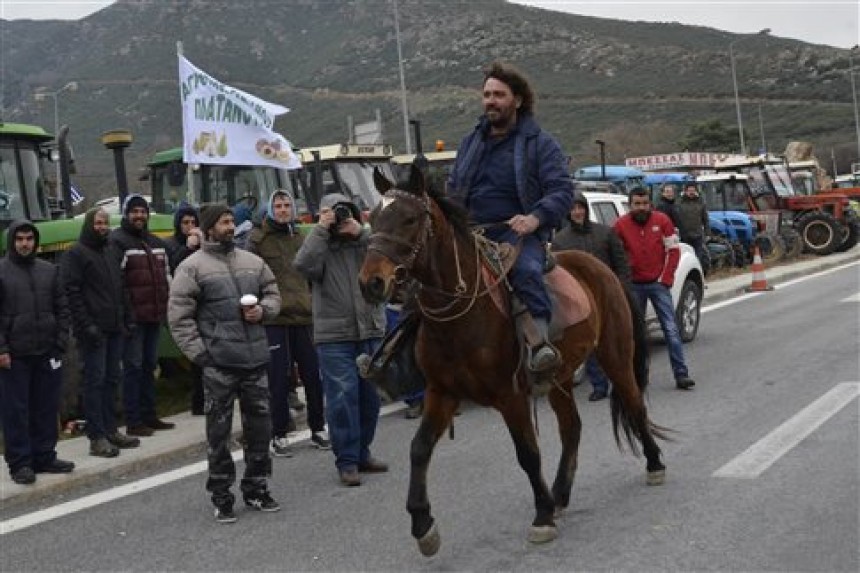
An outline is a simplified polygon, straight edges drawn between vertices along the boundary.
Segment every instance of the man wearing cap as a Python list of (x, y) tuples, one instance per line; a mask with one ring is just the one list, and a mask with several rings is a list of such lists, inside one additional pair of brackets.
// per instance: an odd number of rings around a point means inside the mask
[(234, 215), (227, 205), (209, 204), (201, 206), (200, 221), (205, 240), (202, 248), (180, 263), (171, 284), (168, 311), (168, 323), (177, 346), (194, 363), (203, 369), (203, 376), (209, 475), (206, 486), (215, 507), (215, 519), (222, 524), (236, 521), (233, 509), (234, 497), (230, 489), (236, 477), (230, 446), (234, 400), (239, 398), (245, 446), (245, 473), (240, 485), (245, 504), (252, 509), (267, 512), (277, 511), (281, 507), (270, 495), (267, 484), (272, 469), (268, 446), (271, 433), (270, 403), (267, 370), (270, 353), (263, 321), (273, 319), (281, 310), (281, 300), (275, 276), (261, 258), (234, 245)]
[(334, 193), (322, 196), (319, 222), (305, 239), (295, 258), (294, 265), (311, 283), (314, 335), (325, 397), (329, 434), (341, 483), (346, 486), (358, 486), (362, 483), (359, 473), (378, 473), (388, 471), (388, 465), (371, 456), (370, 449), (376, 430), (380, 408), (380, 400), (375, 386), (359, 375), (356, 359), (362, 354), (373, 355), (381, 342), (385, 327), (384, 306), (367, 303), (360, 292), (357, 277), (367, 250), (370, 230), (362, 227), (358, 208), (345, 195)]
[(62, 359), (68, 339), (69, 315), (58, 269), (52, 264), (36, 257), (40, 234), (33, 223), (25, 220), (13, 222), (7, 232), (7, 255), (0, 260), (0, 408), (4, 437), (4, 456), (13, 481), (26, 486), (35, 482), (37, 473), (70, 473), (75, 464), (56, 458), (57, 422), (62, 381)]
[(128, 290), (131, 304), (131, 318), (128, 322), (123, 353), (123, 396), (127, 434), (134, 436), (151, 436), (155, 430), (164, 430), (173, 428), (175, 424), (162, 421), (156, 416), (155, 384), (154, 375), (157, 364), (157, 355), (160, 327), (166, 316), (170, 274), (169, 261), (165, 243), (148, 230), (149, 205), (141, 195), (130, 194), (123, 203), (121, 226), (111, 232), (109, 240), (119, 259), (125, 288)]
[(308, 425), (311, 431), (311, 443), (319, 449), (330, 450), (330, 442), (325, 431), (324, 406), (317, 356), (313, 345), (311, 293), (307, 280), (292, 264), (304, 240), (295, 223), (295, 200), (289, 191), (279, 188), (270, 197), (262, 225), (251, 232), (249, 244), (250, 251), (262, 257), (277, 278), (282, 304), (278, 316), (264, 322), (273, 360), (269, 364), (269, 384), (272, 401), (272, 454), (279, 457), (289, 457), (293, 454), (286, 438), (291, 418), (288, 391), (294, 376), (292, 364), (297, 363), (308, 401)]

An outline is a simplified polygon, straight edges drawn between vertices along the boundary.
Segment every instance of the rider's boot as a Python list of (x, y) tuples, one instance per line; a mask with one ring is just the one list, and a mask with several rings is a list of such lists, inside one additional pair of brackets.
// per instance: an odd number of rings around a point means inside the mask
[(533, 372), (542, 373), (557, 369), (561, 364), (561, 358), (557, 349), (549, 342), (548, 327), (548, 321), (543, 318), (535, 318), (529, 312), (525, 312), (520, 315), (522, 321), (522, 328), (526, 342), (529, 347), (530, 362), (528, 366)]

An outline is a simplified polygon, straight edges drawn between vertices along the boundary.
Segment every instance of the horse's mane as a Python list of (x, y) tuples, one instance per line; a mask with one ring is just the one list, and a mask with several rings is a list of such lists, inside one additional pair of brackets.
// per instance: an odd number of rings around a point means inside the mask
[[(467, 240), (471, 238), (471, 229), (469, 225), (468, 213), (464, 207), (449, 197), (432, 182), (428, 182), (427, 186), (424, 190), (427, 194), (437, 205), (445, 218), (450, 224), (456, 235), (462, 240)], [(397, 182), (396, 187), (400, 189), (409, 189), (409, 180), (402, 180)]]

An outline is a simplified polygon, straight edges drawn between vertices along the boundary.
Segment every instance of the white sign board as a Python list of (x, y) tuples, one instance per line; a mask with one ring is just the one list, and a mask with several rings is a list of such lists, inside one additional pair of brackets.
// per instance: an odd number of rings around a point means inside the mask
[(226, 85), (196, 67), (183, 57), (179, 55), (179, 78), (183, 123), (183, 161), (188, 164), (261, 165), (279, 168), (294, 169), (302, 167), (288, 140), (272, 130), (276, 116), (289, 112), (288, 108), (267, 102), (248, 93)]

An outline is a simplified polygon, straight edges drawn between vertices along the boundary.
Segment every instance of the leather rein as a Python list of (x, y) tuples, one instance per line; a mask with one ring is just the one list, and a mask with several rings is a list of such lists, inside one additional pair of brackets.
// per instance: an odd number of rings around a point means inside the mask
[[(476, 234), (472, 234), (475, 250), (475, 272), (474, 286), (471, 293), (467, 293), (468, 287), (463, 277), (459, 249), (455, 234), (451, 233), (452, 237), (455, 266), (458, 280), (453, 292), (421, 283), (421, 288), (416, 297), (417, 304), (423, 316), (435, 322), (447, 322), (455, 320), (467, 314), (471, 310), (478, 299), (486, 295), (504, 279), (504, 275), (500, 276), (497, 282), (481, 290), (481, 252), (479, 246), (479, 239)], [(425, 193), (420, 197), (414, 194), (396, 189), (391, 189), (384, 194), (383, 199), (403, 199), (419, 204), (423, 212), (419, 231), (414, 242), (406, 240), (392, 233), (375, 232), (371, 234), (368, 250), (376, 251), (395, 263), (395, 281), (402, 285), (412, 274), (412, 270), (418, 255), (433, 236), (432, 214), (429, 196)], [(453, 299), (447, 304), (435, 308), (426, 306), (421, 300), (422, 291)], [(408, 255), (402, 259), (390, 245), (410, 248)], [(451, 313), (454, 306), (465, 300), (469, 303), (459, 312)]]

